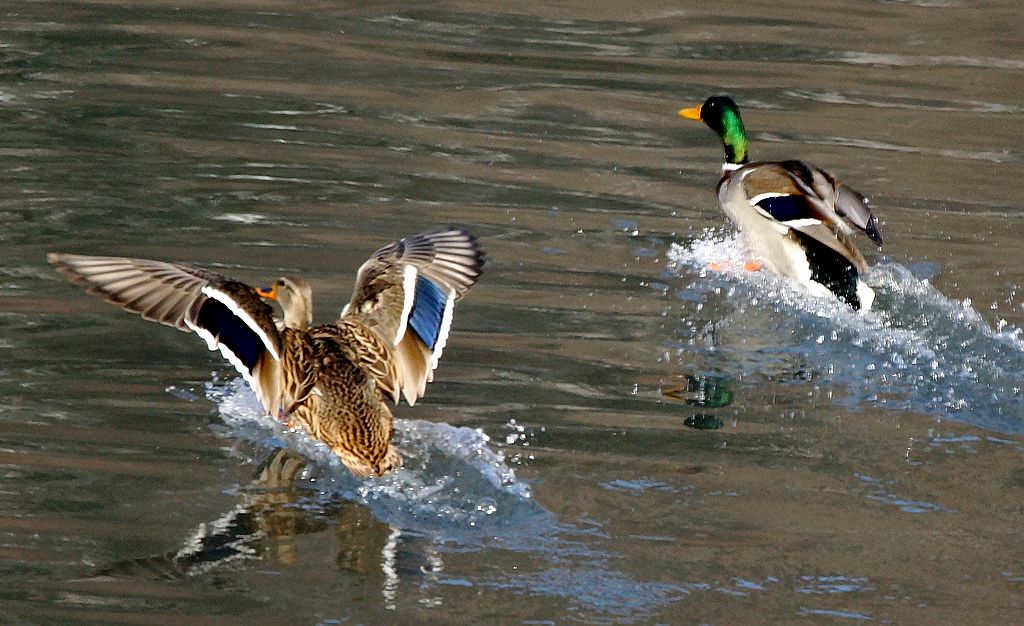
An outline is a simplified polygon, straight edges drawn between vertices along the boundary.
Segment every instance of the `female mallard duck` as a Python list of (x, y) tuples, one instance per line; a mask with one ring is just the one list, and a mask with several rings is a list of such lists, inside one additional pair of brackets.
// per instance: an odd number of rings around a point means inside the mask
[[(390, 443), (393, 434), (392, 415), (385, 400), (403, 397), (411, 405), (422, 396), (445, 347), (450, 328), (454, 303), (472, 287), (481, 273), (484, 254), (474, 236), (459, 229), (416, 234), (381, 248), (359, 268), (351, 300), (334, 322), (312, 327), (311, 291), (304, 279), (282, 278), (269, 288), (257, 289), (201, 268), (149, 260), (50, 253), (47, 258), (57, 269), (99, 296), (143, 317), (202, 336), (211, 350), (218, 349), (235, 366), (255, 392), (267, 412), (300, 424), (314, 437), (326, 442), (355, 476), (379, 476), (402, 465), (402, 458)], [(265, 298), (278, 301), (285, 317), (276, 322)]]
[(717, 190), (720, 206), (742, 233), (755, 259), (772, 272), (798, 280), (817, 295), (833, 294), (856, 309), (869, 310), (875, 294), (858, 276), (867, 270), (867, 262), (852, 240), (853, 227), (858, 228), (880, 247), (882, 240), (876, 219), (866, 205), (866, 197), (844, 185), (828, 172), (802, 161), (748, 162), (746, 135), (737, 104), (728, 96), (712, 96), (702, 105), (680, 110), (679, 115), (684, 118), (703, 121), (719, 135), (725, 148), (726, 158)]

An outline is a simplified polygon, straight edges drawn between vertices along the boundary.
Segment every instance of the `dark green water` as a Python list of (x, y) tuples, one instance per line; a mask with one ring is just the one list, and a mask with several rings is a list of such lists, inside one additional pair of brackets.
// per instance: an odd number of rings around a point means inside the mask
[[(228, 1), (123, 3), (7, 1), (0, 6), (0, 493), (0, 622), (16, 624), (302, 624), (479, 623), (765, 624), (774, 623), (1008, 624), (1020, 622), (1024, 582), (1024, 345), (1016, 329), (1024, 325), (1024, 191), (1023, 10), (1018, 2), (709, 3), (365, 3)], [(316, 290), (317, 319), (327, 320), (346, 303), (355, 270), (377, 246), (438, 224), (463, 224), (482, 237), (489, 259), (482, 281), (460, 305), (438, 375), (420, 404), (397, 409), (399, 442), (410, 455), (407, 469), (380, 481), (357, 482), (317, 446), (261, 417), (231, 368), (194, 338), (127, 315), (69, 285), (44, 262), (49, 250), (191, 261), (257, 284), (285, 273), (306, 275)], [(720, 148), (708, 129), (676, 118), (675, 111), (720, 91), (732, 93), (742, 105), (755, 159), (799, 156), (828, 167), (871, 198), (887, 240), (869, 280), (879, 293), (877, 312), (865, 317), (810, 298), (769, 277), (705, 271), (708, 261), (743, 254), (714, 203)]]

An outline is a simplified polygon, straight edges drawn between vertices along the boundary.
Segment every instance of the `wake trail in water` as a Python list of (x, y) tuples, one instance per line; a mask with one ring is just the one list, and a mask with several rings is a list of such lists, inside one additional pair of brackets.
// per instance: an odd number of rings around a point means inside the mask
[[(674, 244), (669, 253), (671, 268), (680, 274), (697, 274), (684, 299), (701, 301), (700, 305), (725, 291), (737, 309), (724, 315), (756, 316), (770, 314), (768, 330), (774, 335), (767, 352), (785, 352), (803, 357), (808, 366), (848, 389), (847, 400), (858, 406), (874, 406), (922, 412), (1005, 433), (1024, 434), (1024, 343), (1020, 329), (1004, 326), (994, 330), (968, 302), (947, 298), (925, 279), (917, 278), (909, 268), (894, 262), (879, 262), (863, 278), (877, 292), (872, 311), (860, 313), (834, 299), (813, 297), (796, 284), (766, 272), (749, 273), (742, 269), (742, 260), (750, 257), (737, 235), (710, 231), (686, 245)], [(718, 273), (706, 270), (708, 264), (726, 259), (739, 260)]]
[(226, 382), (214, 382), (207, 385), (207, 398), (216, 403), (222, 419), (236, 437), (271, 447), (287, 447), (314, 462), (318, 469), (317, 488), (368, 506), (378, 518), (394, 526), (451, 535), (445, 539), (471, 539), (481, 529), (504, 525), (501, 520), (537, 523), (551, 516), (531, 499), (528, 485), (518, 480), (513, 469), (506, 465), (503, 453), (489, 448), (489, 437), (480, 430), (418, 420), (395, 419), (395, 443), (405, 458), (403, 467), (380, 478), (363, 481), (353, 476), (326, 444), (312, 439), (301, 428), (289, 429), (280, 421), (266, 414), (243, 380), (233, 379)]
[[(408, 535), (427, 539), (439, 552), (493, 549), (511, 550), (539, 557), (547, 566), (538, 570), (496, 571), (473, 581), (475, 585), (498, 589), (511, 589), (563, 598), (603, 620), (630, 622), (689, 594), (684, 587), (636, 580), (613, 568), (618, 556), (590, 545), (601, 538), (596, 530), (563, 523), (531, 498), (529, 486), (518, 478), (501, 451), (491, 448), (490, 439), (482, 430), (420, 420), (395, 419), (395, 444), (405, 457), (403, 467), (382, 477), (364, 480), (354, 477), (325, 444), (313, 440), (301, 429), (287, 429), (282, 422), (266, 415), (255, 396), (241, 378), (213, 382), (206, 384), (206, 397), (215, 403), (230, 435), (266, 448), (287, 448), (312, 461), (315, 468), (315, 487), (323, 501), (338, 498), (367, 506), (379, 520)], [(442, 573), (439, 584), (463, 584), (462, 579), (445, 580)]]

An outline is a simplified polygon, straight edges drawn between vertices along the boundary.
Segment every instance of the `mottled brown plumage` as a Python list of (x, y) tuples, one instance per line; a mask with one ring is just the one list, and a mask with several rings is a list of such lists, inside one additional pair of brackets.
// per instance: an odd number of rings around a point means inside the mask
[[(306, 429), (312, 436), (326, 443), (356, 476), (379, 476), (401, 465), (401, 457), (392, 445), (393, 421), (387, 402), (404, 396), (411, 405), (422, 395), (446, 343), (454, 303), (476, 282), (483, 264), (483, 253), (474, 237), (463, 230), (450, 230), (417, 234), (381, 248), (360, 268), (351, 300), (334, 323), (312, 327), (311, 289), (303, 279), (282, 277), (270, 288), (256, 289), (208, 270), (163, 262), (127, 258), (50, 254), (47, 259), (74, 282), (87, 285), (87, 291), (149, 319), (201, 335), (211, 349), (219, 349), (249, 382), (266, 410)], [(276, 321), (263, 297), (280, 303), (285, 317)]]

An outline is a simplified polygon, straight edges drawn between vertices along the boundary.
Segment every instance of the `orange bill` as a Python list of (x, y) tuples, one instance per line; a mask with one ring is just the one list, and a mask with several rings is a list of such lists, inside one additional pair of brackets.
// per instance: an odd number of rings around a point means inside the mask
[(683, 118), (700, 121), (701, 119), (701, 105), (691, 107), (678, 110), (678, 115)]

